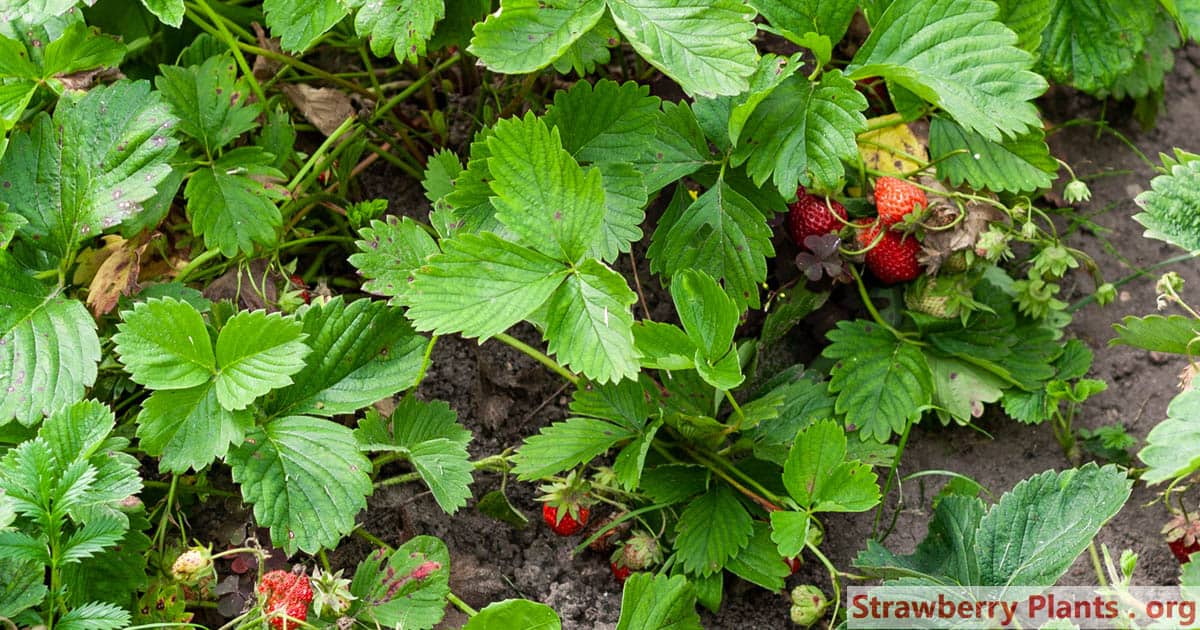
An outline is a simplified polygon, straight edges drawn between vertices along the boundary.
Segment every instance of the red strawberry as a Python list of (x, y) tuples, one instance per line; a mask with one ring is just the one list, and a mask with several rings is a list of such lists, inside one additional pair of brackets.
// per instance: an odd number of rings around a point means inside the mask
[(620, 583), (624, 583), (626, 579), (630, 576), (632, 571), (629, 567), (621, 565), (617, 562), (611, 562), (610, 567), (613, 577)]
[(830, 200), (827, 207), (825, 199), (807, 193), (804, 187), (799, 187), (797, 201), (789, 205), (790, 210), (787, 219), (787, 228), (792, 239), (798, 246), (807, 251), (810, 249), (803, 243), (807, 236), (828, 234), (840, 230), (847, 215), (845, 208), (838, 202)]
[(547, 503), (543, 505), (543, 518), (547, 525), (557, 534), (561, 536), (568, 536), (576, 534), (586, 525), (589, 515), (589, 509), (585, 507), (578, 507), (577, 516), (573, 517), (567, 509), (560, 515), (558, 508)]
[(1173, 518), (1165, 525), (1162, 531), (1170, 549), (1180, 563), (1187, 563), (1190, 555), (1200, 551), (1200, 521), (1189, 519), (1186, 515), (1180, 514)]
[(269, 616), (270, 625), (277, 630), (285, 630), (301, 627), (290, 620), (306, 621), (308, 608), (313, 598), (313, 593), (308, 576), (282, 570), (275, 570), (264, 575), (257, 588), (258, 593), (267, 599), (263, 607), (264, 613)]
[(787, 558), (783, 558), (784, 563), (787, 565), (790, 571), (790, 574), (794, 574), (797, 570), (798, 571), (801, 565), (801, 561), (799, 557), (791, 557)]
[[(915, 237), (888, 230), (885, 232), (877, 244), (865, 254), (866, 265), (877, 278), (887, 284), (893, 284), (913, 280), (921, 273), (917, 258), (920, 246)], [(869, 244), (875, 240), (880, 228), (875, 227), (864, 230), (859, 236), (859, 243)]]
[(923, 208), (928, 205), (927, 198), (923, 190), (909, 182), (884, 175), (877, 180), (875, 186), (875, 200), (878, 214), (883, 223), (889, 226), (898, 222), (906, 215), (912, 212), (918, 205)]

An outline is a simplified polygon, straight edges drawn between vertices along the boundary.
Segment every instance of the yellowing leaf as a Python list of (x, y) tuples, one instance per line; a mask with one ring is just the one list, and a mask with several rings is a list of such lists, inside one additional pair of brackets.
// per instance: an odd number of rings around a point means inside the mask
[(904, 123), (900, 114), (895, 113), (867, 120), (869, 131), (858, 135), (859, 152), (867, 168), (891, 174), (900, 174), (919, 169), (928, 161), (926, 141), (918, 139), (910, 127)]
[(89, 286), (86, 302), (94, 314), (98, 316), (111, 312), (116, 305), (121, 295), (131, 295), (137, 286), (141, 265), (141, 257), (148, 243), (142, 239), (127, 241), (118, 235), (105, 235), (103, 239), (104, 245), (99, 248), (91, 248), (81, 253), (73, 279), (75, 284), (85, 284)]

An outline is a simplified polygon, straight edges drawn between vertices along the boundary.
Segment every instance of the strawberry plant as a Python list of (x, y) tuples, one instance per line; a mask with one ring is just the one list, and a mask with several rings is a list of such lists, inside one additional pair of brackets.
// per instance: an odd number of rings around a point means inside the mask
[[(699, 627), (696, 603), (717, 611), (731, 576), (779, 592), (800, 559), (819, 563), (838, 592), (845, 575), (821, 548), (830, 514), (881, 511), (916, 423), (973, 425), (989, 405), (1022, 424), (1050, 423), (1069, 461), (1083, 456), (1074, 421), (1083, 403), (1106, 385), (1087, 377), (1093, 353), (1064, 333), (1071, 317), (1061, 289), (1072, 270), (1087, 271), (1101, 301), (1113, 297), (1090, 256), (1066, 244), (1041, 196), (1067, 168), (1066, 201), (1086, 200), (1088, 187), (1051, 153), (1035, 101), (1053, 81), (1094, 95), (1133, 99), (1143, 120), (1157, 114), (1171, 51), (1200, 28), (1196, 11), (1178, 2), (927, 0), (803, 2), (713, 0), (268, 0), (258, 3), (205, 0), (4, 4), (0, 60), (0, 574), (21, 576), (0, 589), (0, 618), (27, 625), (103, 628), (189, 622), (215, 605), (229, 626), (255, 627), (436, 626), (450, 603), (477, 629), (561, 623), (549, 607), (510, 599), (475, 610), (450, 590), (450, 549), (424, 534), (394, 546), (370, 531), (369, 497), (392, 486), (415, 483), (448, 516), (474, 505), (518, 527), (528, 519), (504, 495), (509, 478), (537, 485), (543, 520), (554, 532), (600, 548), (624, 591), (618, 628)], [(564, 380), (566, 416), (525, 428), (522, 439), (485, 454), (472, 431), (477, 419), (427, 395), (433, 355), (448, 336), (504, 343)], [(1037, 572), (1015, 576), (1009, 567), (955, 577), (1050, 584), (1128, 495), (1115, 469), (1084, 467), (1027, 481), (989, 511), (975, 498), (946, 499), (933, 519), (976, 523), (963, 566), (980, 564), (1008, 535), (1002, 520), (1095, 490), (1095, 513), (1070, 546), (1028, 560)], [(1196, 156), (1179, 153), (1143, 201), (1151, 234), (1196, 250), (1189, 212)], [(242, 502), (263, 531), (226, 550), (197, 538), (192, 518), (219, 500)], [(1184, 395), (1142, 453), (1148, 482), (1194, 473), (1171, 439), (1190, 403)], [(1194, 319), (1175, 316), (1126, 321), (1121, 341), (1190, 355)], [(883, 577), (900, 565), (932, 580), (948, 576), (924, 557), (895, 557), (871, 540), (858, 565)], [(381, 168), (423, 189), (431, 210), (388, 201), (368, 185)], [(807, 625), (829, 612), (817, 586), (793, 590), (791, 615)], [(772, 364), (776, 348), (801, 338), (815, 346), (801, 365)], [(831, 302), (849, 306), (821, 335), (807, 318)], [(352, 558), (347, 537), (364, 538), (375, 551)], [(500, 476), (500, 489), (475, 497), (482, 476)], [(1177, 286), (1168, 284), (1163, 298), (1182, 305)]]

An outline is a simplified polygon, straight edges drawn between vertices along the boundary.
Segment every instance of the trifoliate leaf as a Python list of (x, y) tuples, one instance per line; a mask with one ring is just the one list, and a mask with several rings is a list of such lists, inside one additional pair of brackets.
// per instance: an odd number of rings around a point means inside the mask
[(1051, 17), (1051, 5), (1053, 0), (997, 0), (1000, 10), (995, 19), (1011, 29), (1018, 36), (1017, 47), (1037, 55), (1041, 43), (1043, 32)]
[(140, 203), (155, 195), (155, 186), (171, 172), (167, 160), (175, 153), (176, 142), (168, 131), (177, 121), (147, 82), (120, 82), (81, 93), (68, 91), (55, 107), (53, 119), (44, 113), (36, 117), (30, 130), (15, 133), (0, 165), (0, 201), (29, 221), (18, 233), (58, 259), (77, 251), (81, 243), (141, 212)]
[(881, 75), (949, 113), (960, 125), (990, 140), (999, 141), (1003, 135), (1019, 135), (1029, 128), (1042, 125), (1032, 100), (1044, 92), (1048, 84), (1042, 77), (1029, 70), (1034, 58), (1027, 52), (1015, 47), (1016, 37), (1008, 28), (993, 19), (998, 11), (995, 3), (984, 0), (895, 0), (874, 24), (871, 34), (856, 54), (846, 74), (854, 80)]
[(784, 467), (783, 481), (789, 493), (801, 506), (816, 512), (861, 512), (869, 509), (879, 502), (880, 496), (876, 475), (868, 465), (855, 461), (846, 461), (846, 437), (843, 428), (831, 420), (824, 420), (810, 426), (797, 435)]
[(215, 459), (224, 457), (231, 444), (239, 443), (253, 426), (253, 416), (247, 411), (229, 411), (222, 407), (212, 383), (184, 390), (155, 392), (145, 401), (139, 414), (137, 434), (141, 448), (149, 455), (161, 458), (159, 464), (160, 470), (182, 473), (190, 469), (201, 470)]
[(493, 71), (508, 74), (528, 73), (545, 67), (565, 53), (572, 43), (596, 25), (605, 11), (605, 0), (502, 0), (501, 9), (473, 28), (475, 35), (468, 50)]
[(739, 309), (760, 306), (759, 285), (766, 277), (766, 257), (774, 255), (771, 230), (762, 211), (722, 180), (692, 202), (681, 186), (656, 228), (648, 254), (652, 271), (669, 276), (682, 269), (696, 269), (704, 271), (722, 283), (724, 290), (736, 302)]
[(622, 276), (596, 260), (588, 259), (576, 267), (546, 303), (544, 336), (548, 343), (548, 349), (566, 366), (583, 374), (598, 384), (636, 377), (639, 371), (632, 330), (633, 319), (630, 308), (637, 298)]
[(415, 61), (426, 53), (426, 42), (433, 34), (436, 23), (445, 16), (444, 0), (348, 0), (345, 5), (357, 11), (354, 22), (356, 32), (369, 40), (372, 53), (383, 58), (392, 52), (399, 61)]
[(609, 7), (618, 28), (634, 49), (647, 61), (679, 84), (685, 92), (694, 96), (734, 95), (745, 91), (759, 57), (752, 42), (757, 27), (753, 24), (754, 10), (737, 0), (610, 0)]
[(732, 573), (745, 580), (769, 590), (776, 591), (784, 588), (784, 579), (792, 572), (788, 565), (782, 561), (776, 545), (771, 539), (771, 529), (766, 523), (755, 522), (754, 531), (749, 543), (727, 562), (726, 568)]
[(1134, 215), (1133, 219), (1146, 228), (1143, 236), (1168, 242), (1189, 251), (1200, 251), (1200, 172), (1200, 160), (1171, 166), (1170, 174), (1157, 176), (1151, 182), (1151, 190), (1139, 194), (1134, 201), (1143, 211)]
[(463, 626), (462, 630), (507, 630), (513, 628), (520, 628), (530, 630), (562, 630), (561, 621), (554, 609), (544, 604), (522, 599), (509, 599), (492, 603), (482, 609)]
[(413, 271), (425, 264), (431, 256), (439, 252), (437, 244), (425, 229), (408, 217), (399, 218), (392, 215), (387, 217), (386, 222), (374, 220), (360, 231), (361, 240), (356, 242), (359, 252), (350, 256), (349, 261), (367, 281), (363, 283), (363, 290), (378, 295), (395, 298), (405, 293), (411, 281)]
[(638, 170), (644, 175), (647, 193), (652, 194), (673, 182), (698, 170), (711, 160), (708, 144), (692, 110), (686, 103), (665, 102), (654, 123), (655, 138), (653, 143), (646, 146), (644, 155), (637, 161)]
[(201, 314), (190, 304), (170, 298), (150, 300), (136, 304), (133, 309), (122, 313), (123, 323), (118, 325), (119, 333), (113, 336), (117, 351), (131, 380), (154, 390), (183, 389), (200, 385), (210, 380), (216, 372), (216, 363), (209, 334)]
[(682, 630), (702, 630), (699, 617), (695, 609), (696, 597), (692, 584), (682, 574), (670, 577), (644, 572), (636, 572), (627, 579), (623, 590), (620, 617), (617, 624), (617, 630), (640, 630), (659, 629)]
[(1154, 427), (1147, 436), (1145, 446), (1137, 455), (1148, 467), (1141, 477), (1147, 484), (1155, 484), (1189, 475), (1200, 467), (1200, 417), (1200, 390), (1186, 390), (1171, 400), (1167, 410), (1167, 418)]
[(629, 162), (636, 159), (655, 136), (655, 125), (660, 99), (649, 94), (649, 87), (630, 82), (620, 84), (604, 78), (593, 85), (585, 81), (578, 82), (568, 90), (555, 93), (554, 103), (543, 118), (546, 124), (559, 130), (563, 146), (577, 161), (589, 163)]
[(435, 499), (445, 512), (452, 514), (462, 507), (471, 496), (470, 487), (474, 468), (466, 448), (471, 438), (470, 432), (457, 423), (457, 415), (443, 400), (430, 403), (417, 400), (410, 395), (401, 400), (391, 416), (391, 422), (387, 423), (376, 414), (370, 414), (360, 421), (355, 436), (362, 449), (400, 452), (407, 458), (430, 489)]
[(260, 104), (248, 102), (246, 87), (237, 80), (237, 67), (231, 56), (223, 55), (210, 58), (201, 65), (184, 68), (172, 66), (160, 66), (156, 86), (170, 105), (173, 113), (180, 118), (179, 129), (199, 142), (207, 157), (214, 158), (219, 150), (245, 133), (257, 127), (256, 119), (261, 109)]
[(243, 409), (260, 396), (271, 390), (292, 384), (290, 376), (305, 367), (304, 358), (309, 352), (301, 324), (276, 314), (268, 314), (264, 311), (240, 312), (228, 320), (217, 337), (216, 354), (219, 370), (214, 382), (216, 395), (222, 407), (232, 410)]
[(442, 619), (446, 605), (446, 598), (449, 593), (450, 556), (444, 542), (431, 536), (416, 536), (390, 553), (380, 549), (370, 555), (359, 564), (349, 589), (356, 598), (349, 611), (355, 618), (379, 627), (400, 627), (413, 630), (430, 630)]
[(747, 164), (747, 171), (757, 186), (761, 186), (769, 177), (784, 197), (794, 193), (798, 184), (832, 190), (844, 175), (843, 159), (853, 159), (857, 152), (856, 134), (866, 128), (866, 122), (861, 112), (867, 108), (867, 99), (854, 89), (854, 83), (835, 71), (824, 74), (818, 84), (799, 76), (793, 76), (778, 87), (757, 107), (747, 120), (733, 158), (734, 165)]
[(301, 52), (309, 48), (326, 32), (348, 15), (349, 10), (341, 0), (264, 0), (263, 5), (267, 25), (273, 35), (279, 37), (282, 48), (289, 52)]
[(846, 416), (846, 423), (860, 429), (863, 439), (871, 438), (885, 443), (893, 433), (902, 433), (908, 422), (917, 420), (925, 407), (930, 404), (933, 392), (932, 373), (920, 348), (898, 340), (887, 330), (869, 321), (839, 321), (837, 328), (827, 334), (831, 342), (822, 355), (837, 362), (831, 372), (830, 392), (837, 392), (836, 411)]
[(1110, 341), (1108, 345), (1127, 345), (1153, 351), (1187, 355), (1192, 344), (1200, 335), (1200, 323), (1191, 318), (1180, 315), (1163, 316), (1159, 315), (1150, 315), (1143, 317), (1127, 316), (1118, 324), (1112, 325), (1118, 336)]
[(162, 22), (175, 28), (179, 28), (182, 23), (185, 12), (185, 4), (184, 0), (141, 0), (143, 6)]
[(244, 500), (254, 506), (254, 515), (259, 525), (270, 528), (272, 542), (290, 555), (298, 550), (314, 553), (321, 549), (332, 548), (354, 528), (356, 514), (366, 507), (365, 497), (373, 492), (369, 475), (371, 464), (359, 451), (351, 430), (332, 421), (301, 416), (292, 416), (275, 419), (247, 435), (244, 443), (227, 456), (234, 481), (240, 485)]
[(410, 386), (419, 370), (427, 340), (416, 334), (399, 309), (377, 301), (357, 300), (346, 304), (340, 296), (323, 304), (314, 304), (299, 313), (305, 344), (312, 350), (305, 358), (305, 367), (291, 376), (293, 384), (272, 392), (264, 402), (264, 413), (270, 416), (303, 414), (326, 416), (353, 412), (392, 395)]
[(1048, 471), (1021, 482), (1001, 498), (980, 521), (975, 541), (975, 550), (979, 560), (981, 584), (999, 586), (1040, 586), (1056, 583), (1091, 542), (1101, 527), (1119, 511), (1129, 497), (1133, 481), (1114, 465), (1099, 468), (1093, 463), (1083, 467), (1060, 472)]
[(558, 129), (551, 129), (541, 120), (528, 113), (523, 119), (508, 119), (498, 122), (487, 142), (491, 155), (487, 164), (493, 177), (490, 185), (496, 195), (493, 199), (498, 219), (534, 249), (563, 262), (577, 262), (599, 240), (604, 213), (604, 191), (601, 173), (595, 169), (585, 172), (563, 147)]
[(1016, 138), (1005, 137), (997, 143), (964, 128), (948, 118), (937, 116), (931, 122), (929, 134), (930, 153), (937, 164), (938, 177), (947, 180), (954, 186), (960, 186), (965, 180), (973, 188), (1012, 193), (1029, 192), (1050, 186), (1059, 167), (1057, 160), (1051, 156), (1042, 129), (1033, 129)]
[(31, 426), (56, 409), (82, 399), (85, 391), (96, 379), (100, 350), (95, 321), (81, 302), (69, 299), (25, 274), (7, 252), (0, 250), (0, 303), (6, 307), (0, 309), (0, 427), (15, 417), (23, 426)]
[(608, 421), (588, 418), (572, 418), (555, 423), (543, 429), (536, 435), (527, 438), (514, 457), (515, 466), (513, 470), (521, 480), (529, 481), (564, 471), (582, 463), (590, 461), (620, 441), (636, 437), (636, 432)]
[(1096, 92), (1110, 87), (1117, 78), (1132, 69), (1136, 55), (1141, 52), (1145, 44), (1145, 35), (1152, 32), (1157, 6), (1153, 3), (1131, 3), (1120, 0), (1052, 0), (1049, 12), (1050, 20), (1044, 32), (1040, 46), (1039, 70), (1049, 79), (1058, 83), (1072, 85), (1086, 92)]
[(752, 517), (738, 500), (733, 490), (723, 483), (714, 483), (707, 492), (689, 503), (682, 513), (676, 526), (677, 537), (675, 541), (676, 557), (686, 572), (708, 576), (720, 571), (728, 560), (748, 544), (754, 530)]
[(413, 283), (401, 299), (409, 307), (408, 315), (418, 330), (433, 331), (439, 335), (458, 332), (467, 337), (486, 339), (509, 328), (526, 317), (545, 302), (563, 282), (568, 273), (561, 263), (545, 255), (509, 242), (489, 233), (460, 235), (442, 242), (444, 253), (435, 256), (425, 265), (415, 271)]
[(233, 257), (240, 251), (248, 254), (253, 252), (255, 245), (272, 246), (277, 238), (276, 230), (282, 225), (282, 217), (275, 202), (286, 197), (283, 188), (270, 180), (283, 180), (283, 173), (271, 166), (272, 157), (257, 147), (241, 147), (224, 153), (211, 167), (203, 167), (191, 175), (184, 192), (194, 235), (203, 235), (207, 247), (218, 249), (227, 257)]

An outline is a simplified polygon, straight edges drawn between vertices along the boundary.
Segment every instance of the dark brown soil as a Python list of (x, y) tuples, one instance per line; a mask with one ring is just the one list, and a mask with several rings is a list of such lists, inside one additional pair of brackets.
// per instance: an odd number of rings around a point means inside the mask
[[(609, 573), (607, 557), (593, 552), (570, 555), (579, 538), (560, 539), (540, 525), (534, 487), (510, 479), (506, 489), (515, 506), (531, 519), (530, 527), (517, 529), (477, 513), (472, 504), (452, 517), (445, 515), (427, 493), (412, 485), (377, 491), (362, 518), (367, 529), (392, 544), (422, 533), (441, 537), (451, 550), (451, 585), (456, 594), (476, 609), (501, 599), (523, 597), (543, 602), (557, 610), (567, 630), (614, 628), (620, 610), (620, 589)], [(561, 380), (525, 356), (494, 340), (481, 345), (455, 337), (439, 340), (430, 370), (418, 394), (421, 398), (447, 400), (475, 436), (470, 449), (476, 457), (514, 447), (545, 424), (564, 418), (569, 394)], [(1120, 141), (1085, 124), (1052, 135), (1052, 149), (1092, 185), (1093, 199), (1078, 210), (1104, 229), (1098, 234), (1076, 229), (1069, 242), (1092, 255), (1112, 281), (1181, 253), (1170, 246), (1141, 238), (1141, 228), (1130, 218), (1136, 211), (1132, 198), (1147, 186), (1153, 171)], [(1166, 405), (1177, 391), (1176, 377), (1184, 362), (1125, 347), (1110, 348), (1111, 324), (1125, 316), (1154, 312), (1156, 271), (1122, 286), (1118, 302), (1102, 309), (1092, 304), (1079, 311), (1067, 334), (1082, 339), (1097, 355), (1091, 376), (1108, 381), (1111, 389), (1089, 401), (1077, 421), (1082, 428), (1121, 422), (1140, 440), (1164, 416)], [(1068, 466), (1049, 426), (1025, 426), (991, 413), (977, 428), (943, 427), (930, 418), (914, 432), (899, 469), (902, 475), (928, 469), (952, 471), (978, 479), (996, 498), (1026, 476)], [(1111, 106), (1108, 121), (1150, 157), (1176, 146), (1197, 149), (1193, 134), (1200, 126), (1200, 81), (1193, 59), (1200, 63), (1200, 51), (1194, 48), (1178, 56), (1177, 68), (1167, 82), (1166, 111), (1152, 131), (1141, 132), (1124, 107)], [(1135, 581), (1142, 584), (1173, 584), (1179, 569), (1158, 535), (1166, 510), (1151, 504), (1156, 493), (1139, 483), (1125, 509), (1101, 532), (1099, 540), (1117, 552), (1128, 547), (1140, 555)], [(791, 628), (786, 597), (729, 578), (721, 613), (702, 614), (706, 629)], [(925, 534), (930, 499), (942, 482), (932, 477), (902, 485), (902, 503), (889, 496), (885, 524), (897, 506), (896, 525), (885, 544), (896, 550), (910, 552)], [(873, 514), (828, 516), (824, 551), (837, 566), (847, 569), (872, 532)], [(418, 183), (399, 174), (364, 178), (367, 194), (388, 197), (393, 208), (422, 218), (429, 209)], [(1101, 114), (1100, 102), (1058, 89), (1043, 100), (1048, 117), (1058, 124), (1074, 118), (1097, 119)], [(809, 582), (829, 590), (829, 578), (820, 564), (810, 560), (789, 582), (789, 586)], [(1082, 557), (1063, 582), (1072, 584), (1096, 583), (1091, 565)], [(820, 338), (814, 328), (795, 329), (790, 346), (811, 349)], [(1068, 300), (1075, 301), (1092, 292), (1091, 280), (1079, 273), (1068, 288)], [(1193, 262), (1172, 267), (1189, 281), (1184, 293), (1200, 285), (1200, 268)], [(480, 473), (473, 488), (476, 498), (500, 486), (499, 476)], [(366, 551), (355, 539), (332, 558), (351, 562)], [(645, 268), (640, 270), (653, 308), (660, 293)], [(459, 627), (466, 618), (451, 607), (441, 627)], [(538, 335), (530, 328), (519, 328), (515, 335), (536, 345)]]

